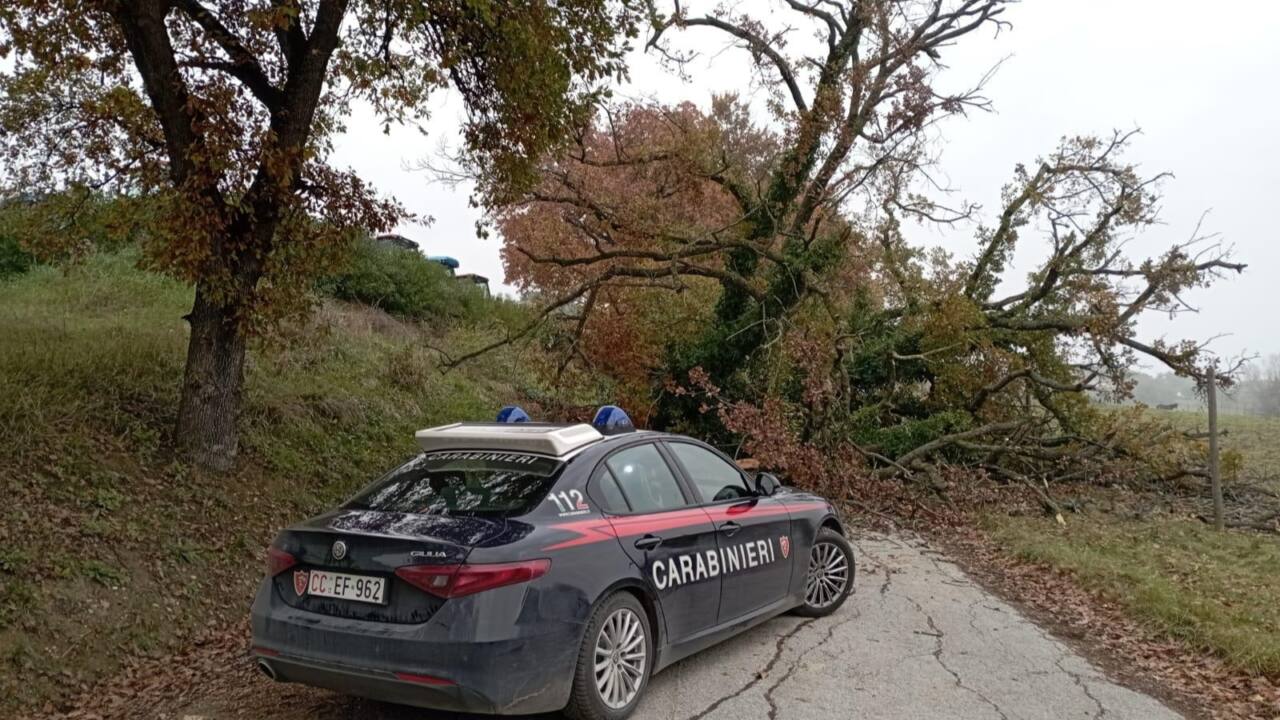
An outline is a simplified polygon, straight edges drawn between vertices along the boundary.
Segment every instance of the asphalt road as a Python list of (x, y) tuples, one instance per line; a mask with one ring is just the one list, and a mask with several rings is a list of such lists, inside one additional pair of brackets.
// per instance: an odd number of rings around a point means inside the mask
[[(970, 718), (1001, 720), (1090, 718), (1158, 720), (1181, 716), (1155, 699), (1110, 681), (1097, 668), (1003, 602), (973, 583), (956, 567), (918, 541), (863, 533), (858, 538), (859, 569), (855, 595), (833, 616), (816, 621), (784, 616), (665, 670), (653, 680), (635, 720), (784, 720)], [(353, 699), (295, 686), (274, 686), (257, 677), (225, 695), (214, 688), (158, 715), (177, 720), (218, 720), (249, 717), (273, 720), (445, 720), (459, 717)]]
[(1009, 606), (970, 581), (958, 568), (918, 543), (890, 537), (864, 535), (858, 539), (859, 571), (856, 594), (832, 617), (814, 621), (784, 617), (667, 670), (654, 681), (637, 717), (646, 720), (741, 720), (748, 717), (776, 720), (983, 718), (1002, 720), (1049, 718), (1131, 718), (1149, 720), (1181, 717), (1157, 700), (1111, 682), (1098, 669)]

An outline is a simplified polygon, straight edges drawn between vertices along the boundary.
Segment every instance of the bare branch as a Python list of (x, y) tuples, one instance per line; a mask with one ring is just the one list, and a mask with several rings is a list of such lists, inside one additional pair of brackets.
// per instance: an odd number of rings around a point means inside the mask
[(272, 84), (255, 55), (245, 48), (237, 36), (220, 21), (212, 11), (196, 0), (173, 0), (175, 6), (201, 27), (228, 54), (229, 62), (189, 62), (188, 66), (219, 70), (239, 79), (267, 109), (277, 111), (283, 99), (283, 93)]
[(655, 47), (660, 37), (665, 30), (673, 26), (701, 26), (710, 27), (729, 34), (743, 41), (749, 50), (770, 60), (786, 85), (796, 109), (802, 114), (808, 113), (809, 108), (790, 64), (770, 42), (758, 34), (746, 28), (713, 16), (706, 16), (695, 18), (685, 18), (681, 16), (677, 5), (677, 12), (670, 18), (656, 25), (654, 34), (648, 42), (646, 47)]

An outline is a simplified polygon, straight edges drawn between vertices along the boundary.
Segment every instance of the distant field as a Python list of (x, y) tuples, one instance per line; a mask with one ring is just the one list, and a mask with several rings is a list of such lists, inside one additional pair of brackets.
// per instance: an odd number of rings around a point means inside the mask
[[(1223, 452), (1234, 451), (1240, 453), (1242, 461), (1240, 477), (1247, 479), (1265, 482), (1274, 486), (1280, 486), (1280, 418), (1267, 418), (1252, 416), (1223, 414), (1219, 416), (1220, 429), (1227, 433), (1220, 442)], [(1189, 431), (1208, 431), (1208, 413), (1188, 411), (1156, 411), (1151, 412), (1169, 416), (1175, 423)]]

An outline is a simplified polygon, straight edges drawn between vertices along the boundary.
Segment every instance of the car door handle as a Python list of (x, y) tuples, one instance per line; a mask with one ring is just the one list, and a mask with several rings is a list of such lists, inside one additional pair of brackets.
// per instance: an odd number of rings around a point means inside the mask
[(737, 533), (742, 527), (738, 522), (730, 521), (720, 525), (720, 530), (730, 537)]
[(661, 545), (663, 541), (663, 538), (652, 535), (646, 535), (635, 541), (634, 545), (637, 549), (646, 550), (651, 550), (655, 549)]

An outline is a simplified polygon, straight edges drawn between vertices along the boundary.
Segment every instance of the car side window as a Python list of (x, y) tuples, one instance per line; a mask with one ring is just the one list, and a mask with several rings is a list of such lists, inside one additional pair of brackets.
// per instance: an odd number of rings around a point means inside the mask
[(612, 473), (606, 468), (598, 472), (592, 486), (597, 491), (593, 494), (603, 509), (612, 513), (624, 513), (629, 512), (630, 508), (625, 498), (622, 494)]
[(669, 443), (669, 447), (683, 468), (690, 482), (694, 485), (705, 502), (715, 502), (738, 499), (752, 496), (741, 471), (718, 455), (702, 447), (686, 443)]
[(616, 452), (607, 459), (605, 463), (633, 512), (652, 512), (683, 507), (689, 504), (680, 488), (679, 483), (654, 444), (643, 444)]

